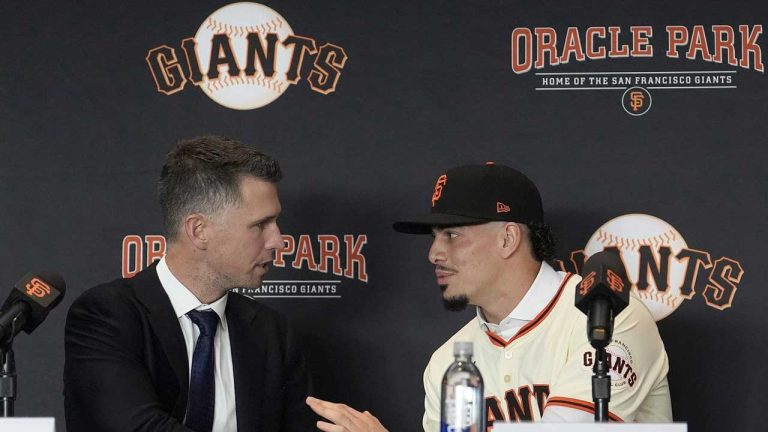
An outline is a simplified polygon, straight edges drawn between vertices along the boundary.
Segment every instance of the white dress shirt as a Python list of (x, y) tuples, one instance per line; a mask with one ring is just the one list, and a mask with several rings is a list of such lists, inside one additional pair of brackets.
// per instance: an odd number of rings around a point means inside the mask
[(512, 339), (519, 329), (537, 316), (547, 305), (558, 291), (566, 274), (562, 272), (556, 272), (547, 262), (542, 262), (539, 272), (531, 286), (515, 308), (498, 324), (491, 323), (486, 320), (481, 308), (477, 306), (477, 316), (484, 330), (489, 331), (506, 340)]
[(165, 258), (161, 258), (156, 268), (158, 276), (163, 287), (170, 300), (180, 325), (185, 341), (189, 366), (188, 371), (191, 371), (194, 350), (200, 332), (198, 328), (186, 314), (192, 310), (206, 310), (211, 309), (219, 316), (219, 323), (214, 339), (215, 405), (212, 431), (223, 432), (237, 432), (237, 426), (233, 368), (228, 329), (225, 312), (227, 303), (228, 294), (211, 304), (203, 304), (173, 275), (167, 265)]

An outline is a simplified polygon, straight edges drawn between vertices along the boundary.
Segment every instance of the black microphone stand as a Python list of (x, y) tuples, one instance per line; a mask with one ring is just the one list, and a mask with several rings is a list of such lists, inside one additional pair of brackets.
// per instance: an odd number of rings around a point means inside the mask
[(596, 358), (593, 368), (592, 387), (593, 400), (595, 405), (595, 422), (608, 422), (608, 416), (609, 408), (611, 379), (608, 373), (609, 368), (607, 362), (606, 355), (606, 351), (604, 347), (596, 348), (595, 354)]
[(12, 346), (14, 338), (17, 332), (18, 316), (13, 319), (12, 325), (12, 329), (7, 338), (0, 343), (0, 378), (0, 401), (2, 401), (2, 417), (14, 417), (14, 405), (17, 393), (17, 377), (15, 365), (15, 360)]
[(591, 344), (595, 349), (595, 361), (593, 366), (592, 393), (595, 410), (594, 416), (595, 422), (608, 422), (609, 405), (611, 390), (611, 379), (609, 375), (609, 366), (605, 348), (611, 341), (613, 329), (613, 313), (609, 299), (602, 297), (597, 297), (590, 308), (588, 316), (588, 337)]

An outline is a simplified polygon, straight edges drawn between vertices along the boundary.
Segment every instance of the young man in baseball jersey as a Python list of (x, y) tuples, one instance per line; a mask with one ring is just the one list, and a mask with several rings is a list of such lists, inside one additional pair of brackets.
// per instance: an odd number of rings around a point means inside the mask
[[(395, 223), (396, 231), (412, 234), (432, 234), (434, 238), (429, 254), (446, 308), (459, 311), (469, 304), (477, 306), (477, 315), (434, 353), (424, 373), (425, 400), (424, 431), (440, 431), (440, 387), (443, 374), (453, 360), (452, 349), (454, 341), (473, 341), (474, 361), (484, 377), (487, 427), (498, 421), (550, 421), (591, 422), (594, 418), (591, 382), (594, 349), (589, 344), (586, 333), (586, 318), (574, 305), (575, 288), (581, 279), (578, 275), (555, 271), (547, 262), (553, 255), (554, 240), (544, 220), (540, 195), (534, 183), (520, 172), (506, 166), (490, 164), (455, 167), (438, 177), (431, 199), (431, 213), (423, 218)], [(632, 299), (628, 307), (616, 317), (612, 343), (608, 347), (611, 382), (610, 419), (614, 421), (667, 422), (673, 420), (667, 379), (668, 363), (665, 351), (652, 316), (639, 300)], [(343, 431), (378, 431), (370, 415), (360, 415), (349, 407), (313, 400), (310, 404), (315, 411), (341, 426)]]

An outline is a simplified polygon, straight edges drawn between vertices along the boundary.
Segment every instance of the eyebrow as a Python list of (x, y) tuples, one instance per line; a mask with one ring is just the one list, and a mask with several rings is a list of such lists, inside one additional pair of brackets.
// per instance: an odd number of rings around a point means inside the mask
[(281, 214), (277, 213), (279, 214), (266, 216), (260, 219), (251, 222), (251, 226), (253, 226), (261, 224), (272, 220), (276, 220), (279, 216)]

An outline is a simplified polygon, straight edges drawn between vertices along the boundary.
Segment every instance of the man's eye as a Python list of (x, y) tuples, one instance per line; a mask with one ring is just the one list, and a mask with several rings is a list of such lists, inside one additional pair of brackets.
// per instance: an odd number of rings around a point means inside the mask
[(458, 237), (458, 234), (454, 232), (446, 232), (446, 236), (450, 239), (454, 239), (454, 238)]

